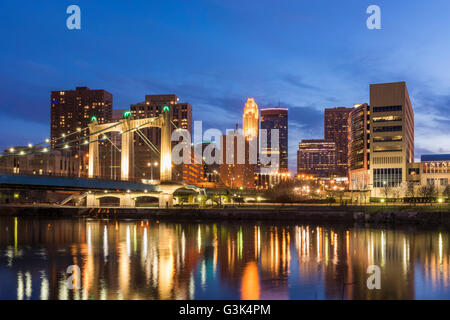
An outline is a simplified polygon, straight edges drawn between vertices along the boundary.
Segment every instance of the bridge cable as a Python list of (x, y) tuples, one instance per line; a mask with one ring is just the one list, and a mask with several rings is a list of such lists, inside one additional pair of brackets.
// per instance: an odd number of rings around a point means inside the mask
[(156, 146), (138, 129), (137, 128), (136, 132), (143, 140), (155, 153), (160, 154), (160, 152)]

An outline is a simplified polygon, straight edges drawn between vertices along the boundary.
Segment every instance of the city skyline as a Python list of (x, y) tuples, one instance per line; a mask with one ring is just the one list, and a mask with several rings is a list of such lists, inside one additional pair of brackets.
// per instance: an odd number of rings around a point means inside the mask
[[(367, 4), (350, 1), (337, 5), (325, 1), (325, 5), (293, 3), (274, 6), (271, 2), (248, 2), (239, 5), (237, 1), (230, 1), (225, 4), (216, 2), (158, 3), (121, 4), (79, 2), (83, 15), (82, 30), (70, 31), (65, 26), (67, 5), (54, 2), (40, 4), (38, 14), (33, 6), (5, 0), (0, 6), (1, 12), (20, 11), (14, 18), (3, 13), (0, 20), (2, 40), (16, 45), (6, 46), (1, 55), (2, 76), (0, 115), (0, 146), (4, 149), (12, 145), (22, 145), (49, 137), (49, 92), (55, 90), (66, 90), (81, 86), (107, 90), (114, 95), (114, 109), (129, 109), (130, 105), (139, 102), (145, 94), (174, 93), (193, 106), (194, 120), (204, 120), (205, 127), (232, 128), (241, 121), (243, 107), (248, 97), (253, 97), (261, 109), (278, 105), (289, 109), (289, 169), (295, 173), (297, 145), (301, 139), (313, 139), (323, 136), (323, 110), (328, 108), (369, 102), (368, 87), (370, 83), (405, 81), (408, 85), (416, 120), (416, 160), (424, 153), (450, 153), (448, 134), (450, 99), (447, 93), (450, 86), (450, 78), (443, 71), (448, 64), (445, 54), (448, 44), (441, 41), (448, 22), (441, 18), (450, 4), (440, 0), (423, 8), (417, 0), (405, 5), (380, 1), (383, 21), (381, 30), (368, 30), (365, 25)], [(395, 17), (400, 15), (415, 23), (406, 24)], [(251, 14), (254, 25), (241, 19)], [(112, 21), (122, 12), (128, 19)], [(435, 17), (432, 22), (422, 17)], [(162, 46), (169, 50), (153, 50)], [(98, 50), (92, 50), (93, 42)], [(342, 28), (333, 28), (338, 23)]]

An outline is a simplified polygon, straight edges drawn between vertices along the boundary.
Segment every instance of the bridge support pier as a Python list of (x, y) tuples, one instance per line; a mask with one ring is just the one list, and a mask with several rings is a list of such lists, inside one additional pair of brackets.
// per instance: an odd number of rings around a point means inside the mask
[(88, 194), (86, 198), (86, 206), (89, 207), (99, 207), (100, 205), (100, 199), (96, 198), (94, 194)]
[(165, 193), (161, 193), (159, 196), (159, 208), (173, 208), (173, 194)]
[(121, 153), (121, 180), (128, 181), (132, 177), (134, 177), (134, 166), (135, 168), (134, 159), (134, 142), (133, 140), (134, 132), (132, 131), (133, 127), (130, 120), (126, 119), (123, 123), (123, 128), (124, 132), (122, 133), (121, 148), (122, 148)]
[(133, 196), (129, 194), (125, 194), (125, 195), (120, 196), (120, 207), (127, 208), (134, 208), (135, 206), (135, 202), (136, 202)]
[[(98, 140), (99, 136), (98, 134), (96, 135), (91, 135), (89, 138), (90, 142), (89, 147), (89, 161), (88, 172), (89, 178), (97, 178), (100, 176), (99, 159), (99, 147)], [(91, 132), (95, 131), (95, 124), (91, 124), (89, 125), (90, 129), (90, 133)]]
[[(171, 118), (169, 110), (164, 110), (166, 108), (163, 108), (163, 115), (164, 122), (161, 128), (161, 148), (160, 171), (160, 181), (163, 182), (172, 181), (172, 167), (171, 146), (172, 142), (171, 141), (171, 136), (172, 132), (171, 127)], [(173, 202), (173, 196), (172, 199)]]

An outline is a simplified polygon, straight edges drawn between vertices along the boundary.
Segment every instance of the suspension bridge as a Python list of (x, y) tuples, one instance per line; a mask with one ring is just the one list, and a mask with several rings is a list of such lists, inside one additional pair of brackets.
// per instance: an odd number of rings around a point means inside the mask
[[(38, 188), (52, 190), (72, 191), (75, 193), (59, 204), (66, 204), (71, 201), (78, 205), (84, 202), (87, 207), (99, 207), (101, 198), (112, 197), (120, 199), (120, 207), (134, 207), (138, 198), (151, 196), (159, 198), (159, 207), (169, 208), (174, 206), (174, 192), (180, 189), (188, 189), (193, 190), (199, 194), (205, 194), (204, 190), (196, 187), (172, 181), (171, 135), (174, 124), (171, 119), (170, 106), (164, 106), (160, 115), (156, 117), (139, 119), (133, 119), (130, 110), (124, 113), (123, 119), (113, 123), (98, 123), (97, 118), (93, 116), (88, 126), (66, 134), (52, 140), (48, 139), (36, 144), (29, 144), (27, 149), (16, 150), (12, 148), (0, 154), (0, 158), (13, 157), (23, 157), (33, 154), (43, 154), (56, 150), (64, 150), (81, 146), (89, 146), (88, 178), (76, 177), (65, 177), (29, 176), (17, 174), (9, 175), (0, 175), (0, 188)], [(134, 136), (135, 132), (151, 150), (160, 155), (160, 183), (152, 185), (131, 180), (134, 175)], [(120, 181), (100, 179), (99, 142), (108, 141), (121, 153), (120, 162)], [(160, 150), (146, 137), (142, 130), (151, 127), (161, 128)], [(106, 134), (117, 131), (121, 137), (121, 143), (118, 147)]]

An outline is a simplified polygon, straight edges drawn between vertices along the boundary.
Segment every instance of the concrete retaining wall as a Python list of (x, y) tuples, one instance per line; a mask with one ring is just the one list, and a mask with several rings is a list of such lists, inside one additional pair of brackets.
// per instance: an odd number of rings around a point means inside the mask
[(335, 223), (349, 223), (353, 222), (385, 224), (397, 224), (450, 225), (450, 211), (387, 211), (381, 210), (377, 211), (372, 208), (356, 207), (305, 206), (271, 209), (243, 208), (211, 209), (171, 209), (137, 208), (133, 209), (125, 208), (92, 208), (25, 206), (0, 206), (0, 216), (45, 217), (81, 217), (123, 219), (147, 219), (170, 220), (251, 220), (284, 221)]

